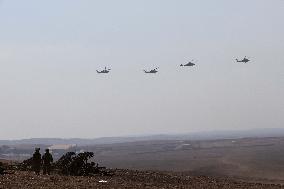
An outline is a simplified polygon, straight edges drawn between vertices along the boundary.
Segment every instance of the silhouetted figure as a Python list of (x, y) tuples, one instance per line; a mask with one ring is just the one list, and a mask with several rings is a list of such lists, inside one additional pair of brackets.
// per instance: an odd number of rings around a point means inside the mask
[(32, 158), (32, 167), (35, 173), (38, 175), (40, 174), (41, 163), (41, 159), (40, 148), (35, 148), (35, 151)]
[(42, 157), (43, 168), (43, 172), (44, 176), (46, 174), (50, 175), (51, 167), (51, 163), (53, 162), (53, 158), (51, 154), (49, 153), (49, 149), (47, 149), (46, 148), (45, 153)]
[(4, 163), (0, 162), (0, 175), (4, 174), (5, 169), (3, 164)]

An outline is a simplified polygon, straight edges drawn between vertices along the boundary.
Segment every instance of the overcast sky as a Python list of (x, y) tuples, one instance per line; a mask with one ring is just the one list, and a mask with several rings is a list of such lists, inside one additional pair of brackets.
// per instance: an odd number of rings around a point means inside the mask
[[(141, 135), (163, 133), (185, 133), (198, 131), (258, 128), (284, 128), (284, 0), (278, 0), (142, 0), (6, 0), (1, 0), (0, 6), (0, 139), (8, 139), (38, 137), (78, 137), (91, 138), (107, 136)], [(236, 63), (234, 58), (242, 58), (246, 56), (251, 57), (251, 62), (247, 64)], [(182, 67), (178, 66), (192, 59), (196, 60), (197, 67)], [(105, 66), (112, 68), (111, 73), (104, 75), (95, 72)], [(142, 69), (160, 68), (156, 75), (144, 74)]]

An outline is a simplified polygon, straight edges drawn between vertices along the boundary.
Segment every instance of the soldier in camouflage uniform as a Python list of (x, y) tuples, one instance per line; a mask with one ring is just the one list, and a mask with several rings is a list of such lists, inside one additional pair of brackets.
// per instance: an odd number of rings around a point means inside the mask
[(0, 175), (4, 174), (5, 168), (4, 170), (3, 164), (4, 163), (0, 162)]
[(46, 151), (44, 155), (42, 157), (43, 168), (43, 172), (44, 176), (46, 174), (50, 175), (51, 167), (51, 163), (53, 162), (53, 158), (49, 151), (49, 149), (44, 150)]
[(32, 167), (36, 174), (39, 175), (40, 173), (41, 163), (41, 159), (40, 148), (36, 148), (32, 158)]

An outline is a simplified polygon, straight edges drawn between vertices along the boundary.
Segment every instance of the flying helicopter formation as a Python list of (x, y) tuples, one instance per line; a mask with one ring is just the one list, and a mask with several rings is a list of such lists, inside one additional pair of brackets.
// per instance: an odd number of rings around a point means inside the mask
[[(194, 62), (194, 60), (193, 60), (189, 61), (189, 62), (185, 64), (182, 64), (179, 66), (184, 67), (191, 67), (197, 65)], [(145, 72), (143, 73), (150, 74), (155, 74), (157, 73), (159, 68), (158, 67), (153, 69), (152, 69), (148, 71), (146, 70), (142, 70)], [(247, 63), (251, 60), (245, 56), (242, 60), (240, 60), (236, 59), (237, 62), (240, 63)], [(104, 69), (100, 71), (96, 70), (98, 74), (104, 73), (105, 74), (109, 73), (111, 69), (107, 69), (106, 66)]]

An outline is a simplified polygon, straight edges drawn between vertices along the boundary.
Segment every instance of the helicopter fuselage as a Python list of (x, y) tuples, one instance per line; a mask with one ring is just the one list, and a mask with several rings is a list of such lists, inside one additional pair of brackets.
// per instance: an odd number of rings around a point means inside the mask
[(236, 61), (242, 63), (246, 63), (250, 61), (249, 59), (245, 58), (241, 60), (236, 59)]
[(159, 71), (155, 70), (152, 70), (148, 71), (144, 70), (145, 73), (157, 73)]
[(109, 73), (109, 71), (108, 70), (104, 70), (100, 71), (96, 70), (98, 74), (99, 73)]
[(194, 66), (195, 64), (191, 62), (190, 62), (184, 65), (182, 64), (179, 66)]
[(107, 67), (106, 67), (101, 71), (96, 70), (98, 74), (99, 72), (99, 74), (102, 73), (109, 73), (111, 69), (107, 69)]

